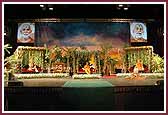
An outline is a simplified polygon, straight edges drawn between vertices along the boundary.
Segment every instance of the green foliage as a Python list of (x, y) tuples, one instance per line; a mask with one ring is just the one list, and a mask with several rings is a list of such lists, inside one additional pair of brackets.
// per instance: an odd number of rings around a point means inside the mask
[(164, 71), (164, 57), (160, 57), (159, 55), (154, 53), (152, 59), (152, 67), (151, 68), (152, 72), (159, 73), (163, 73)]
[(4, 52), (5, 50), (4, 54), (5, 52), (4, 56), (5, 60), (4, 58), (4, 65), (5, 69), (4, 74), (5, 72), (4, 77), (4, 79), (7, 80), (9, 76), (8, 76), (7, 72), (8, 74), (9, 72), (13, 74), (14, 73), (20, 72), (20, 67), (21, 63), (19, 62), (22, 60), (18, 59), (18, 58), (15, 54), (14, 52), (14, 54), (7, 57), (5, 57), (6, 55), (5, 56), (6, 53), (10, 54), (9, 48), (10, 49), (11, 49), (13, 48), (9, 45), (11, 44), (5, 44), (4, 47)]
[(45, 63), (49, 63), (50, 56), (50, 52), (48, 48), (46, 46), (45, 55)]
[(61, 62), (66, 63), (67, 62), (67, 58), (66, 57), (62, 57), (61, 60)]
[(24, 67), (29, 64), (29, 53), (28, 52), (24, 52), (22, 56), (22, 67)]
[(10, 53), (9, 49), (13, 49), (12, 48), (10, 44), (5, 44), (4, 47), (4, 52), (5, 50), (4, 54), (5, 56), (5, 53), (11, 54)]
[(18, 73), (19, 72), (20, 74), (20, 68), (21, 64), (20, 63), (20, 59), (19, 61), (15, 55), (12, 55), (10, 56), (6, 58), (5, 57), (4, 64), (5, 68), (6, 66), (5, 72), (8, 72), (6, 73), (11, 72), (13, 74), (14, 73)]
[(12, 55), (10, 56), (4, 59), (6, 60), (4, 60), (5, 62), (4, 66), (6, 66), (8, 64), (12, 65), (16, 63), (17, 61), (16, 56), (14, 55)]

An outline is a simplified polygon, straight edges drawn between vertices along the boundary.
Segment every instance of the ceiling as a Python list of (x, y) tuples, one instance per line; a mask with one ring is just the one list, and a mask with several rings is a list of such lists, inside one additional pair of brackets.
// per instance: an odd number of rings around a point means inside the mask
[[(164, 18), (164, 5), (162, 4), (132, 4), (125, 6), (128, 7), (128, 10), (124, 10), (123, 7), (120, 7), (116, 4), (59, 4), (45, 5), (42, 9), (39, 4), (5, 4), (4, 7), (4, 14), (5, 20), (10, 19), (31, 19), (50, 18), (119, 18), (138, 19), (150, 19), (163, 20)], [(53, 9), (52, 11), (48, 10), (49, 7), (53, 7)]]

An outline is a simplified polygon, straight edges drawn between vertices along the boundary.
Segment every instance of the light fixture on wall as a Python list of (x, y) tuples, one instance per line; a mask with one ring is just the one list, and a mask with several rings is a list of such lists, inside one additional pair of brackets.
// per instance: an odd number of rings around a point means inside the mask
[(118, 7), (123, 7), (123, 4), (119, 4)]
[(119, 4), (118, 6), (117, 4), (117, 9), (120, 10), (125, 10), (125, 11), (129, 9), (130, 5), (126, 4)]
[(53, 11), (54, 9), (54, 8), (52, 4), (47, 4), (49, 5), (40, 5), (40, 6), (44, 12), (45, 11), (48, 10)]
[(54, 9), (52, 4), (48, 4), (47, 6), (50, 11), (52, 11)]
[(45, 5), (41, 5), (39, 6), (43, 8), (44, 6)]
[(122, 9), (127, 10), (128, 10), (128, 7), (125, 7)]
[(53, 7), (51, 7), (48, 9), (52, 11), (53, 9)]

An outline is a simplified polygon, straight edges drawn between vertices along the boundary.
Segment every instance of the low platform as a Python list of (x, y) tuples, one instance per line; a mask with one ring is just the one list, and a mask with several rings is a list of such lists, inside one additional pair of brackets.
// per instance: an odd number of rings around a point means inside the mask
[[(37, 74), (14, 74), (14, 75), (16, 78), (17, 79), (13, 82), (11, 82), (13, 87), (15, 81), (18, 82), (22, 82), (23, 86), (36, 86), (34, 87), (43, 86), (50, 86), (59, 87), (63, 87), (66, 82), (72, 82), (70, 81), (78, 82), (78, 84), (84, 80), (89, 83), (94, 82), (94, 83), (102, 81), (106, 81), (112, 84), (112, 86), (126, 86), (149, 85), (155, 85), (158, 80), (164, 80), (164, 73), (140, 73), (140, 78), (144, 78), (142, 79), (127, 79), (125, 78), (131, 76), (132, 73), (123, 73), (113, 74), (109, 76), (101, 76), (101, 74), (74, 74), (71, 78), (68, 73), (39, 73)], [(8, 86), (8, 82), (5, 82), (5, 86)], [(96, 85), (92, 85), (90, 86), (95, 86), (96, 88)]]
[[(139, 73), (140, 76), (150, 78), (164, 78), (164, 73)], [(117, 73), (116, 76), (119, 77), (126, 77), (131, 76), (132, 73)]]
[(41, 78), (64, 78), (69, 77), (69, 73), (35, 73), (33, 74), (14, 74), (14, 77), (17, 79), (33, 79), (38, 78), (36, 79)]
[[(156, 85), (157, 81), (161, 80), (165, 80), (163, 78), (151, 79), (145, 79), (139, 80), (135, 79), (131, 80), (128, 80), (124, 78), (120, 78), (104, 79), (105, 78), (97, 79), (80, 79), (64, 78), (41, 78), (37, 79), (19, 79), (16, 81), (9, 81), (12, 82), (12, 84), (16, 84), (14, 83), (15, 82), (23, 82), (18, 84), (23, 84), (22, 85), (22, 86), (27, 87), (64, 87), (64, 84), (67, 82), (74, 81), (79, 83), (85, 81), (85, 83), (91, 83), (95, 82), (94, 83), (102, 81), (102, 80), (105, 81), (109, 82), (113, 87), (116, 86), (137, 86)], [(4, 83), (5, 87), (8, 87), (9, 83), (8, 85), (9, 82), (6, 82)], [(95, 85), (92, 86), (96, 87)], [(15, 85), (11, 85), (13, 86)], [(16, 83), (17, 84), (19, 83)]]
[(102, 77), (101, 74), (74, 74), (72, 77), (72, 78), (77, 79), (96, 79), (97, 78), (98, 79)]

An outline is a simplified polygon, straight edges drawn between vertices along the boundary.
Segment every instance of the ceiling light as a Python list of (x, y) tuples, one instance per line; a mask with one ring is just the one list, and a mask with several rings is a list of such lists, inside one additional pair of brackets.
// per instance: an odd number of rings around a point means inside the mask
[(128, 7), (125, 7), (124, 10), (128, 10)]
[(50, 6), (49, 10), (53, 10), (52, 6), (51, 8)]
[(123, 5), (121, 4), (118, 5), (119, 7), (123, 7)]
[(40, 5), (40, 7), (44, 7), (44, 5)]

